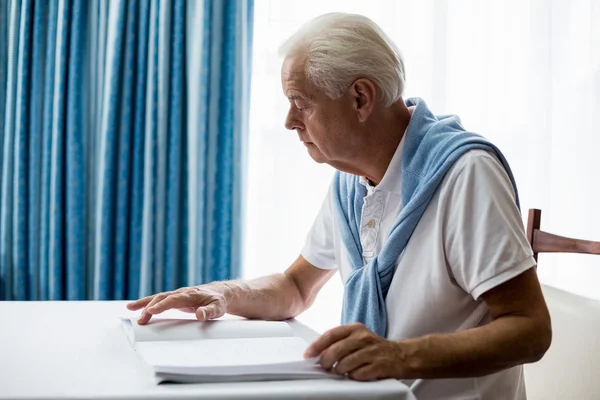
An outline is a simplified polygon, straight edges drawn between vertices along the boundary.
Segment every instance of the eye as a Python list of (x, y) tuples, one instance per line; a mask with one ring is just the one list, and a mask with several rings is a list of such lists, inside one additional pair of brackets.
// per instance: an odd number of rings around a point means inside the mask
[(307, 109), (308, 107), (308, 106), (305, 102), (296, 100), (295, 99), (294, 104), (295, 106), (298, 110), (303, 111)]

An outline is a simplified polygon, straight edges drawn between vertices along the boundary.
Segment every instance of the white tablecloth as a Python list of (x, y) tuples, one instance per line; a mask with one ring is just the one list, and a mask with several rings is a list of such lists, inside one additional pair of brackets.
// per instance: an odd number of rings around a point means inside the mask
[[(119, 316), (126, 314), (125, 302), (0, 302), (0, 399), (156, 399), (160, 398), (179, 399), (254, 399), (277, 398), (295, 399), (318, 398), (354, 398), (414, 400), (413, 396), (406, 385), (394, 380), (374, 382), (334, 381), (315, 380), (213, 384), (170, 384), (156, 385), (149, 370), (136, 354), (119, 325)], [(291, 321), (291, 325), (296, 335), (312, 340), (317, 334), (297, 321)]]

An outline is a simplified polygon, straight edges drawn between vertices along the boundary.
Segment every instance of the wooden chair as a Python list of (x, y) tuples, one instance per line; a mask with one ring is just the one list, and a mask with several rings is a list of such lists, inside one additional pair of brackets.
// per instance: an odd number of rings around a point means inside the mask
[[(525, 366), (525, 375), (526, 389), (530, 400), (542, 399), (546, 400), (557, 399), (600, 399), (600, 381), (598, 373), (600, 367), (600, 301), (580, 296), (542, 284), (543, 292), (552, 318), (553, 336), (552, 345), (541, 361)], [(528, 212), (527, 236), (536, 260), (539, 253), (579, 253), (600, 255), (600, 242), (575, 239), (560, 236), (540, 230), (541, 210), (533, 209)], [(537, 268), (543, 268), (542, 264)], [(598, 287), (600, 291), (600, 281)]]

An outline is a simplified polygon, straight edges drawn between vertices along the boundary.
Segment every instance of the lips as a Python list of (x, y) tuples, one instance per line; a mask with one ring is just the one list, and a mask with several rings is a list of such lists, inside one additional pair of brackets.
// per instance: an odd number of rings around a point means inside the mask
[(313, 143), (307, 140), (306, 140), (299, 136), (299, 140), (306, 146), (314, 145)]

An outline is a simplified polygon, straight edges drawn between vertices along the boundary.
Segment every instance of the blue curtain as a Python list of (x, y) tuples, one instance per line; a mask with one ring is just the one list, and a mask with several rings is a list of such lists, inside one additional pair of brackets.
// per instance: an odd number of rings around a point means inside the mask
[(184, 286), (237, 277), (240, 269), (242, 177), (247, 133), (253, 5), (252, 0), (111, 0), (0, 0), (0, 299), (127, 299)]

